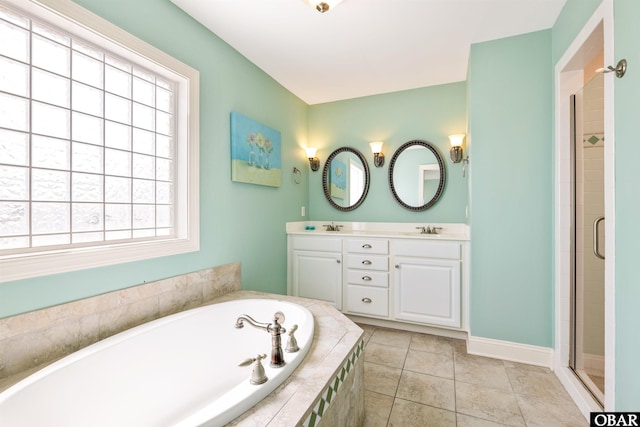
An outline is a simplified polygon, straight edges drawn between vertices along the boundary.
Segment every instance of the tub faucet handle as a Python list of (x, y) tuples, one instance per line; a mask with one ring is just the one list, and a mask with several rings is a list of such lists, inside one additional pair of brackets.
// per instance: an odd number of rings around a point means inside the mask
[(285, 352), (292, 353), (299, 351), (299, 347), (297, 343), (297, 341), (294, 335), (294, 332), (298, 329), (298, 325), (294, 324), (290, 329), (288, 333), (289, 336), (285, 350)]
[(257, 385), (265, 383), (268, 379), (263, 366), (261, 360), (266, 358), (266, 354), (259, 354), (254, 358), (249, 358), (245, 360), (238, 364), (238, 366), (248, 366), (253, 364), (253, 366), (250, 381), (251, 384)]

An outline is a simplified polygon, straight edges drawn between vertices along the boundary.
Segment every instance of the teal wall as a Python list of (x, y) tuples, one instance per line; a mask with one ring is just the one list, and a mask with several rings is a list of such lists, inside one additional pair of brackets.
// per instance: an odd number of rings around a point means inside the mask
[[(311, 174), (309, 184), (309, 204), (312, 220), (392, 222), (466, 222), (467, 180), (462, 177), (462, 164), (452, 164), (449, 159), (449, 134), (466, 133), (466, 82), (448, 84), (309, 106), (309, 145), (317, 147), (321, 165), (321, 169)], [(388, 184), (388, 166), (394, 151), (404, 143), (416, 139), (426, 140), (434, 145), (444, 160), (447, 174), (443, 196), (434, 206), (424, 212), (412, 212), (396, 203)], [(326, 159), (334, 149), (345, 146), (360, 150), (369, 162), (371, 181), (369, 194), (360, 207), (350, 212), (340, 212), (331, 207), (325, 198), (322, 189), (322, 169)], [(385, 165), (381, 168), (374, 167), (369, 142), (384, 141), (383, 152), (386, 156)]]
[(562, 56), (589, 19), (602, 2), (602, 0), (567, 0), (552, 29), (552, 65), (554, 66)]
[(616, 61), (625, 57), (630, 65), (624, 78), (615, 80), (614, 98), (615, 102), (615, 159), (616, 235), (615, 260), (616, 290), (615, 294), (616, 310), (615, 322), (616, 326), (616, 411), (640, 411), (640, 370), (638, 366), (640, 351), (640, 311), (638, 307), (640, 300), (640, 281), (638, 277), (638, 255), (640, 255), (640, 225), (638, 219), (640, 208), (639, 186), (640, 180), (640, 169), (638, 163), (640, 156), (640, 144), (638, 144), (638, 118), (640, 114), (640, 51), (638, 44), (640, 37), (640, 3), (636, 0), (615, 0), (614, 5), (614, 20), (615, 24), (614, 57)]
[(470, 314), (471, 334), (475, 336), (548, 347), (552, 347), (553, 314), (552, 309), (551, 231), (553, 214), (552, 203), (552, 114), (551, 31), (549, 30), (472, 45), (469, 66), (468, 88), (469, 92), (469, 129), (471, 144), (471, 263)]
[[(308, 106), (285, 89), (230, 47), (167, 0), (77, 0), (79, 4), (200, 71), (201, 158), (200, 162), (201, 250), (195, 253), (0, 284), (0, 317), (41, 308), (209, 267), (237, 261), (241, 261), (243, 288), (278, 293), (286, 293), (286, 238), (284, 233), (286, 221), (300, 220), (300, 206), (307, 204), (307, 169), (303, 152), (294, 148), (307, 137), (307, 122)], [(230, 182), (230, 111), (238, 111), (281, 132), (282, 142), (283, 183), (280, 188), (267, 187)], [(303, 171), (303, 181), (299, 186), (293, 182), (291, 172), (294, 165)]]

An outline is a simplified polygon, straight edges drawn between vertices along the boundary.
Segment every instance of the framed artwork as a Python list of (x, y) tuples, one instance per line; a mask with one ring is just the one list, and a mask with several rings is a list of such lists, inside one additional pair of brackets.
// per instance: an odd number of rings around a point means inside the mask
[(232, 181), (277, 187), (281, 187), (281, 136), (280, 132), (260, 123), (237, 112), (231, 112), (231, 163)]
[(331, 161), (330, 180), (330, 195), (335, 198), (344, 199), (346, 196), (347, 170), (346, 165), (344, 162), (335, 159)]

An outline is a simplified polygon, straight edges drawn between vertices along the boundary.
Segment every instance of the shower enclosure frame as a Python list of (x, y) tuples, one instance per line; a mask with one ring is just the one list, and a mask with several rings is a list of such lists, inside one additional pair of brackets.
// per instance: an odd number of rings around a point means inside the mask
[[(597, 402), (569, 367), (571, 328), (572, 239), (571, 150), (570, 97), (585, 85), (583, 69), (594, 53), (604, 49), (604, 65), (615, 64), (613, 46), (614, 35), (613, 20), (613, 0), (604, 0), (591, 17), (556, 64), (554, 72), (555, 86), (554, 101), (555, 105), (554, 180), (554, 243), (555, 333), (554, 356), (554, 371), (584, 415), (588, 418), (589, 412), (602, 410)], [(614, 74), (605, 77), (604, 102), (605, 107), (604, 130), (608, 142), (605, 146), (605, 227), (607, 231), (605, 270), (605, 410), (613, 410), (615, 399), (615, 255), (615, 211), (614, 176), (614, 109), (613, 94)]]

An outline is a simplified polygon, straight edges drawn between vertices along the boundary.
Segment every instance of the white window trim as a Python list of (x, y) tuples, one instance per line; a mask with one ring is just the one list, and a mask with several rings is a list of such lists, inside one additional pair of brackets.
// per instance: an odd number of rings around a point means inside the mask
[(64, 28), (66, 32), (113, 51), (125, 59), (133, 59), (142, 56), (156, 64), (151, 70), (162, 76), (172, 72), (171, 79), (177, 74), (181, 76), (176, 93), (178, 101), (177, 114), (187, 114), (187, 126), (179, 126), (176, 119), (178, 139), (188, 139), (188, 144), (175, 144), (178, 148), (175, 170), (176, 199), (175, 220), (176, 238), (78, 248), (61, 249), (53, 251), (11, 255), (0, 257), (0, 282), (9, 281), (98, 267), (198, 251), (200, 247), (199, 214), (199, 72), (147, 43), (137, 38), (95, 14), (68, 0), (0, 0), (0, 4), (4, 3), (29, 13), (59, 27)]

